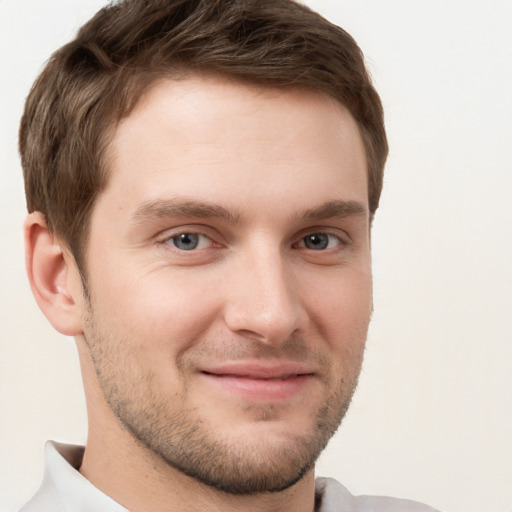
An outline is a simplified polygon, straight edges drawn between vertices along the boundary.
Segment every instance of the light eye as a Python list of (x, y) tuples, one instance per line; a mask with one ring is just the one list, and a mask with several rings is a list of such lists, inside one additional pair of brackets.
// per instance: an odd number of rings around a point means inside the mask
[(198, 249), (202, 249), (206, 247), (211, 244), (210, 239), (204, 235), (197, 233), (185, 233), (187, 232), (170, 237), (166, 243), (172, 245), (177, 249), (184, 251), (190, 251)]
[(299, 244), (300, 247), (304, 247), (311, 250), (320, 251), (332, 248), (337, 246), (341, 243), (339, 238), (333, 235), (326, 233), (312, 233), (302, 238), (301, 242)]

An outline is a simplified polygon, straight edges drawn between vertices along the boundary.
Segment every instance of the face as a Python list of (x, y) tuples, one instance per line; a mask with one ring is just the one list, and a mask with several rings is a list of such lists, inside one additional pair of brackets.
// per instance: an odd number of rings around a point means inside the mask
[(371, 309), (371, 278), (366, 163), (363, 146), (355, 121), (343, 107), (325, 95), (291, 90), (280, 91), (200, 77), (177, 81), (161, 81), (146, 93), (130, 116), (118, 126), (109, 148), (110, 183), (95, 202), (86, 257), (89, 300), (84, 312), (84, 337), (103, 395), (115, 417), (149, 453), (164, 460), (168, 465), (216, 489), (238, 494), (281, 490), (293, 484), (308, 472), (343, 417), (357, 382)]

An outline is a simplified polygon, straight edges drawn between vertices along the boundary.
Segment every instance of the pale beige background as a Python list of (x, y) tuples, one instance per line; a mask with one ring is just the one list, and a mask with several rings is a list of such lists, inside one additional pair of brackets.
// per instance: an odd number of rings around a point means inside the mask
[[(355, 493), (391, 494), (422, 500), (448, 512), (512, 512), (512, 2), (508, 0), (312, 0), (308, 3), (353, 34), (365, 51), (378, 88), (384, 100), (391, 147), (383, 201), (374, 226), (375, 312), (360, 386), (349, 415), (319, 464), (319, 473), (337, 477)], [(0, 0), (0, 391), (0, 510), (15, 510), (38, 487), (42, 471), (42, 445), (47, 438), (80, 443), (86, 439), (84, 404), (73, 340), (63, 338), (51, 329), (32, 300), (24, 274), (21, 234), (24, 205), (21, 176), (16, 149), (16, 133), (23, 100), (44, 59), (104, 2), (100, 0)]]

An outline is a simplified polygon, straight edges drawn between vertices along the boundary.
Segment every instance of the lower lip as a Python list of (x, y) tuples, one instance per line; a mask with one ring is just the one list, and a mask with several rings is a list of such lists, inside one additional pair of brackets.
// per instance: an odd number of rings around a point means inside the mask
[(201, 376), (205, 378), (210, 384), (228, 392), (237, 394), (245, 398), (260, 401), (281, 401), (291, 398), (300, 393), (312, 378), (312, 375), (300, 375), (281, 380), (277, 379), (257, 379), (244, 377), (215, 375), (213, 374), (202, 373)]

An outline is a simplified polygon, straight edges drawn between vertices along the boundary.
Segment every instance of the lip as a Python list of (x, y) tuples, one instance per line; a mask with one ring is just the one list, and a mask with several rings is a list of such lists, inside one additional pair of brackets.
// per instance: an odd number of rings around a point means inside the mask
[(275, 364), (265, 364), (250, 362), (243, 363), (232, 363), (200, 369), (199, 375), (218, 390), (238, 395), (246, 399), (268, 402), (281, 401), (292, 398), (301, 392), (306, 385), (314, 378), (315, 372), (310, 366), (293, 362), (283, 362)]

